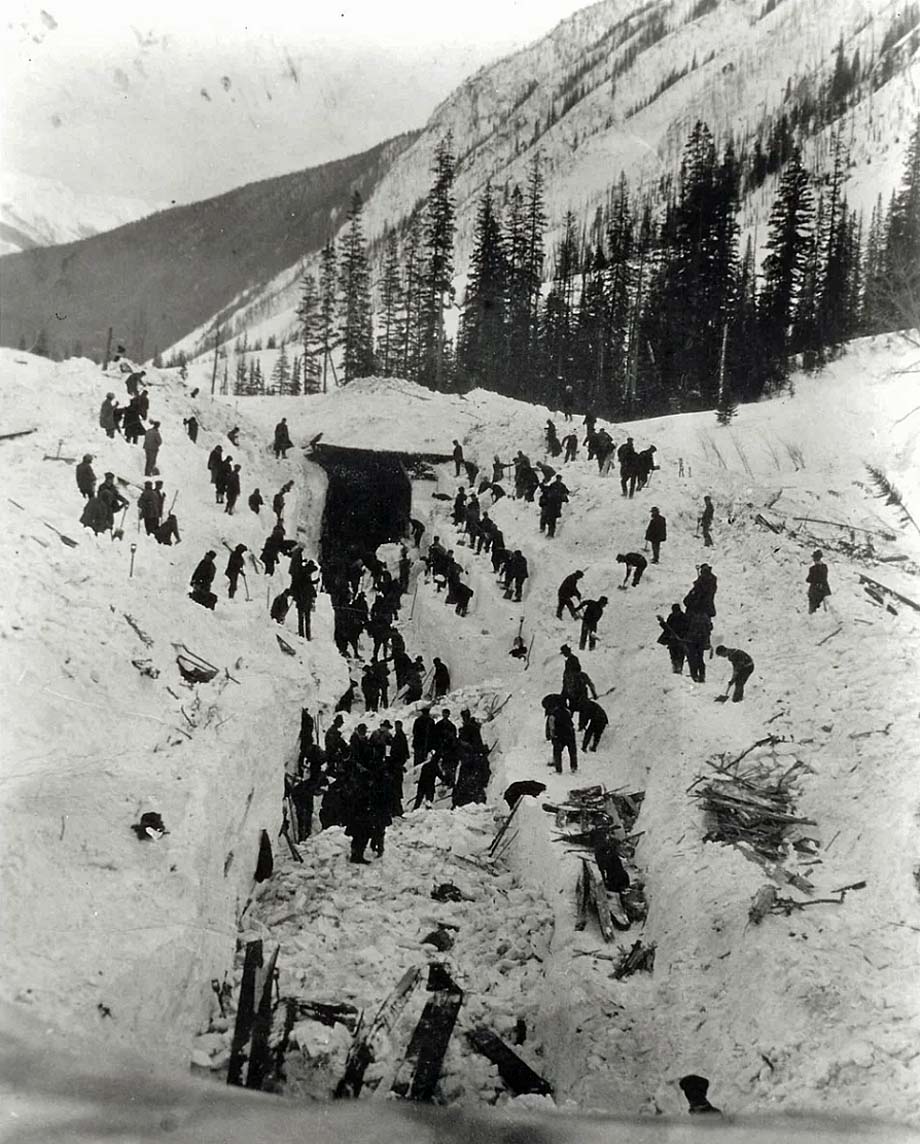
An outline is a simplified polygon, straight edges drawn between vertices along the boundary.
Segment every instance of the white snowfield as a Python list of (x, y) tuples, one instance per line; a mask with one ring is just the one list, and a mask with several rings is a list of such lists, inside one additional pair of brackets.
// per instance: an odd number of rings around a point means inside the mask
[[(871, 494), (864, 463), (881, 466), (912, 508), (919, 502), (917, 348), (896, 336), (858, 342), (816, 378), (795, 377), (795, 395), (742, 408), (728, 429), (707, 412), (610, 427), (614, 440), (657, 445), (660, 470), (632, 501), (581, 454), (563, 470), (572, 495), (553, 541), (538, 533), (536, 507), (505, 498), (490, 511), (531, 565), (522, 605), (503, 600), (486, 557), (457, 544), (447, 502), (430, 496), (457, 488), (451, 464), (415, 487), (414, 513), (453, 547), (475, 591), (468, 618), (457, 617), (423, 581), (405, 637), (410, 652), (445, 658), (457, 686), (512, 694), (485, 734), (493, 752), (493, 802), (517, 778), (545, 781), (549, 802), (590, 783), (646, 793), (637, 827), (650, 916), (620, 940), (656, 944), (655, 972), (612, 981), (610, 962), (575, 953), (614, 952), (594, 926), (574, 931), (575, 858), (556, 840), (553, 817), (528, 799), (507, 858), (516, 882), (537, 892), (515, 922), (513, 942), (546, 931), (547, 902), (555, 924), (539, 973), (525, 968), (529, 1036), (521, 1051), (566, 1108), (683, 1116), (686, 1106), (675, 1081), (691, 1070), (712, 1078), (711, 1099), (734, 1115), (804, 1111), (920, 1122), (920, 996), (914, 986), (920, 913), (916, 806), (918, 614), (890, 597), (897, 615), (872, 602), (858, 581), (863, 573), (920, 603), (920, 535)], [(300, 705), (329, 704), (345, 687), (346, 665), (334, 650), (325, 596), (309, 646), (286, 634), (298, 657), (282, 656), (267, 618), (265, 583), (251, 572), (252, 601), (226, 601), (220, 556), (215, 615), (186, 599), (187, 577), (206, 548), (240, 540), (255, 549), (269, 530), (243, 504), (257, 478), (266, 500), (290, 476), (308, 553), (315, 549), (324, 482), (310, 462), (275, 463), (265, 446), (282, 414), (298, 446), (313, 438), (353, 447), (448, 453), (454, 436), (483, 469), (521, 449), (540, 461), (546, 416), (564, 433), (561, 414), (485, 393), (435, 395), (404, 382), (370, 378), (322, 398), (191, 400), (190, 387), (207, 382), (207, 365), (194, 362), (186, 386), (163, 372), (150, 392), (153, 415), (164, 414), (161, 467), (169, 494), (178, 486), (182, 545), (168, 550), (137, 536), (130, 512), (123, 541), (97, 540), (75, 523), (81, 506), (70, 465), (42, 457), (97, 452), (96, 465), (139, 481), (143, 454), (97, 430), (97, 405), (111, 383), (86, 361), (57, 364), (3, 350), (2, 423), (8, 432), (39, 425), (35, 435), (3, 441), (8, 500), (0, 504), (12, 592), (5, 596), (3, 859), (6, 942), (0, 955), (3, 994), (78, 1043), (90, 1029), (142, 1051), (157, 1065), (184, 1066), (209, 1012), (209, 981), (232, 969), (236, 912), (249, 894), (260, 829), (277, 834), (282, 770), (294, 750)], [(861, 880), (842, 905), (820, 905), (748, 924), (750, 902), (769, 877), (734, 848), (702, 841), (708, 827), (686, 790), (717, 752), (735, 756), (772, 732), (777, 767), (802, 762), (796, 811), (814, 820), (818, 863), (786, 862), (815, 884), (814, 899)], [(596, 651), (579, 653), (612, 720), (596, 754), (580, 757), (577, 777), (551, 771), (539, 698), (560, 687), (562, 642), (577, 644), (577, 624), (555, 620), (556, 586), (575, 568), (584, 568), (583, 595), (610, 597)], [(729, 675), (728, 663), (712, 658), (705, 686), (672, 674), (655, 619), (686, 593), (704, 559), (720, 578), (713, 641), (748, 650), (756, 664), (743, 704), (714, 704)], [(304, 914), (359, 926), (363, 997), (380, 950), (392, 952), (400, 928), (385, 893), (390, 852), (369, 870), (367, 902), (333, 834), (301, 849), (321, 885), (334, 885), (337, 863), (355, 911), (311, 900)], [(213, 442), (235, 423), (242, 427), (243, 499), (233, 519), (214, 506), (204, 461)], [(639, 587), (620, 592), (616, 552), (640, 551), (651, 505), (667, 517), (669, 538)], [(267, 925), (274, 894), (285, 943), (316, 940), (283, 913), (311, 886), (306, 872), (287, 865), (258, 910)], [(172, 643), (181, 641), (231, 674), (187, 692), (176, 671)], [(804, 581), (813, 548), (821, 546), (830, 569), (829, 609), (808, 616)], [(406, 815), (395, 846), (429, 846), (438, 833), (423, 810)], [(451, 1099), (480, 1096), (489, 1079), (451, 1059)], [(439, 842), (468, 855), (484, 811), (474, 807)], [(140, 844), (128, 828), (147, 809), (162, 812), (169, 835)], [(704, 493), (714, 496), (714, 547), (706, 550), (694, 532)], [(342, 968), (324, 960), (326, 980), (309, 980), (309, 996), (344, 987)], [(529, 671), (507, 655), (520, 622), (533, 647)], [(196, 407), (204, 427), (197, 447), (184, 438), (180, 419)], [(840, 549), (852, 537), (872, 539), (879, 560)], [(144, 678), (130, 661), (151, 658), (161, 676)], [(504, 1033), (513, 1012), (483, 1009)], [(135, 576), (128, 579), (129, 542), (138, 543)], [(154, 639), (146, 649), (122, 613)], [(42, 520), (80, 542), (67, 548)], [(402, 868), (393, 868), (393, 893), (405, 889)], [(293, 977), (312, 963), (291, 954)], [(778, 892), (802, 902), (807, 896), (785, 885)], [(387, 713), (411, 721), (412, 707)]]

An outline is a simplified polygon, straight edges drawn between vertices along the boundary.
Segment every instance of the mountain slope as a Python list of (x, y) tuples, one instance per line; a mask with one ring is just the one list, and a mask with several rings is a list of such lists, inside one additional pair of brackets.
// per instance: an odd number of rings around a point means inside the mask
[[(750, 150), (755, 136), (767, 133), (773, 117), (802, 106), (833, 73), (839, 42), (848, 61), (859, 52), (863, 77), (844, 116), (828, 127), (809, 121), (802, 132), (807, 163), (823, 170), (831, 133), (839, 126), (851, 148), (848, 193), (851, 205), (868, 211), (879, 193), (886, 197), (898, 181), (920, 81), (915, 10), (888, 0), (839, 0), (830, 11), (820, 0), (675, 0), (603, 0), (566, 20), (542, 40), (476, 73), (436, 110), (418, 138), (394, 161), (365, 206), (365, 228), (371, 242), (412, 213), (428, 191), (434, 149), (450, 130), (458, 163), (454, 188), (457, 207), (457, 288), (462, 292), (478, 195), (489, 178), (501, 197), (513, 184), (526, 185), (528, 165), (537, 150), (542, 154), (550, 228), (547, 250), (569, 208), (587, 228), (624, 171), (633, 186), (657, 194), (661, 180), (676, 179), (682, 147), (695, 120), (704, 119), (721, 142), (731, 134), (738, 151)], [(248, 328), (254, 337), (292, 330), (297, 293), (289, 271), (271, 284), (252, 309), (239, 309), (235, 332)], [(763, 243), (775, 182), (770, 178), (742, 202), (742, 228)], [(190, 338), (184, 348), (194, 351), (201, 339)]]
[(102, 356), (108, 325), (133, 356), (141, 359), (170, 344), (233, 301), (248, 298), (269, 278), (323, 244), (336, 229), (338, 216), (354, 187), (367, 196), (388, 166), (413, 137), (405, 134), (360, 154), (314, 168), (251, 184), (200, 203), (177, 207), (83, 241), (5, 256), (0, 263), (5, 301), (0, 322), (0, 344), (32, 343), (40, 329), (45, 329), (53, 350)]
[(38, 177), (11, 170), (4, 170), (0, 182), (0, 254), (80, 240), (132, 222), (154, 212), (159, 205), (141, 199), (101, 194), (93, 195), (80, 193), (56, 180)]

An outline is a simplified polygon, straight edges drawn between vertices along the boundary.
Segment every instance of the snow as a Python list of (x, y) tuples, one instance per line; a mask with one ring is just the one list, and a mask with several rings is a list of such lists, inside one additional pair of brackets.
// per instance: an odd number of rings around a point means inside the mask
[[(484, 729), (494, 749), (491, 806), (413, 811), (388, 832), (386, 854), (368, 867), (350, 867), (342, 831), (329, 830), (301, 844), (302, 867), (277, 854), (277, 871), (244, 912), (241, 935), (281, 941), (282, 992), (375, 1010), (407, 966), (431, 959), (418, 940), (439, 919), (461, 925), (450, 959), (468, 996), (460, 1018), (507, 1033), (521, 1015), (529, 1028), (522, 1055), (553, 1084), (556, 1105), (631, 1114), (685, 1114), (677, 1079), (690, 1070), (712, 1078), (711, 1099), (737, 1116), (809, 1112), (920, 1122), (917, 992), (904, 987), (917, 956), (916, 680), (920, 643), (915, 612), (880, 608), (860, 586), (861, 573), (917, 600), (920, 536), (871, 493), (864, 464), (880, 465), (914, 507), (918, 493), (917, 347), (896, 336), (858, 341), (816, 377), (795, 376), (793, 395), (744, 407), (726, 429), (709, 412), (610, 426), (614, 440), (657, 445), (660, 470), (633, 500), (583, 458), (563, 467), (572, 495), (554, 541), (538, 533), (535, 507), (506, 497), (489, 510), (531, 565), (522, 605), (503, 599), (485, 559), (456, 544), (476, 590), (468, 618), (459, 618), (421, 577), (412, 617), (401, 617), (410, 652), (443, 656), (459, 689), (445, 705), (487, 712), (497, 696), (509, 701)], [(260, 828), (276, 834), (281, 773), (293, 750), (299, 705), (330, 704), (344, 687), (347, 664), (334, 652), (325, 597), (314, 640), (293, 659), (278, 654), (259, 583), (253, 602), (221, 600), (213, 617), (185, 599), (187, 576), (204, 547), (238, 536), (252, 548), (268, 530), (240, 511), (231, 521), (213, 507), (203, 459), (214, 436), (239, 423), (245, 472), (269, 491), (296, 475), (304, 542), (313, 553), (324, 485), (309, 460), (277, 464), (266, 451), (272, 424), (284, 414), (298, 446), (322, 431), (326, 441), (417, 452), (447, 451), (454, 436), (482, 467), (519, 449), (542, 460), (542, 424), (560, 414), (487, 393), (436, 395), (402, 381), (373, 379), (318, 398), (198, 400), (204, 440), (195, 448), (180, 433), (205, 363), (194, 363), (185, 387), (163, 372), (151, 397), (168, 427), (161, 468), (180, 493), (181, 548), (157, 551), (138, 538), (139, 565), (129, 581), (125, 543), (97, 542), (73, 524), (79, 510), (70, 467), (41, 457), (99, 448), (104, 463), (137, 480), (140, 454), (98, 436), (94, 413), (109, 382), (84, 361), (58, 365), (4, 351), (3, 424), (40, 431), (6, 443), (8, 495), (25, 507), (0, 506), (11, 550), (4, 558), (10, 582), (31, 586), (3, 600), (4, 683), (13, 703), (2, 788), (8, 932), (1, 968), (5, 999), (27, 999), (40, 1018), (123, 1037), (159, 1063), (197, 1062), (219, 1076), (229, 1030), (208, 1022), (209, 980), (231, 970), (237, 916), (248, 895)], [(841, 905), (819, 904), (749, 925), (750, 900), (771, 879), (734, 848), (702, 840), (707, 828), (686, 789), (719, 753), (734, 757), (771, 732), (782, 741), (752, 756), (783, 769), (800, 759), (796, 812), (815, 821), (818, 864), (790, 854), (785, 865), (813, 880), (816, 899), (863, 880)], [(484, 861), (506, 784), (527, 778), (547, 784), (545, 801), (559, 802), (574, 785), (643, 792), (636, 860), (649, 905), (648, 919), (606, 946), (595, 924), (574, 930), (576, 857), (559, 841), (553, 815), (526, 799), (495, 874), (462, 860)], [(596, 754), (580, 756), (577, 777), (551, 771), (539, 699), (560, 685), (560, 644), (578, 637), (574, 621), (555, 621), (555, 588), (574, 567), (585, 568), (584, 596), (610, 596), (597, 650), (580, 655), (612, 720)], [(728, 667), (713, 658), (705, 686), (672, 674), (654, 620), (686, 592), (704, 558), (720, 578), (714, 639), (751, 650), (756, 666), (744, 704), (714, 704)], [(459, 1103), (498, 1100), (501, 1084), (453, 1038), (440, 1097)], [(668, 518), (668, 542), (638, 588), (620, 592), (616, 551), (640, 547), (652, 503)], [(179, 639), (231, 673), (199, 688), (200, 706), (180, 691), (169, 641)], [(348, 1042), (308, 1026), (297, 1035), (325, 1072), (297, 1071), (305, 1095), (337, 1075)], [(452, 465), (441, 465), (435, 482), (416, 482), (413, 513), (454, 544), (448, 504), (431, 494), (456, 489)], [(825, 550), (833, 592), (827, 611), (808, 616), (803, 581), (814, 547)], [(609, 956), (639, 940), (656, 946), (654, 971), (614, 981)], [(146, 809), (160, 810), (170, 834), (140, 845), (127, 828)], [(693, 534), (704, 492), (717, 506), (712, 550)], [(439, 905), (426, 896), (437, 879), (458, 883), (472, 900)], [(76, 538), (80, 548), (37, 546), (41, 518)], [(519, 626), (535, 640), (529, 670), (506, 655)], [(127, 610), (155, 642), (144, 650), (120, 613)], [(129, 665), (142, 652), (162, 673), (150, 681)], [(383, 1046), (376, 1079), (383, 1085), (397, 1050)], [(385, 716), (411, 720), (416, 708), (392, 707)], [(806, 901), (800, 890), (779, 885), (780, 895)], [(182, 694), (186, 719), (164, 684)]]

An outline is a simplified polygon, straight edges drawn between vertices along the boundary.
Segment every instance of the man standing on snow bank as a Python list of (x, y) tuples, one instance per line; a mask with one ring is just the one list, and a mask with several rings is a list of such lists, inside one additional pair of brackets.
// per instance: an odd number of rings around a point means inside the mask
[(601, 737), (609, 721), (606, 713), (596, 700), (586, 700), (580, 710), (580, 727), (584, 732), (582, 751), (596, 752)]
[(574, 606), (573, 600), (581, 601), (581, 595), (578, 584), (585, 574), (582, 570), (576, 570), (564, 579), (559, 586), (557, 593), (557, 605), (556, 618), (562, 620), (563, 609), (567, 608), (573, 619), (577, 618), (578, 607), (582, 605)]
[(225, 491), (226, 500), (225, 509), (225, 513), (232, 515), (241, 490), (240, 472), (241, 466), (238, 464), (234, 464), (227, 476)]
[(286, 422), (286, 418), (282, 418), (280, 422), (275, 426), (273, 447), (276, 458), (286, 459), (286, 452), (293, 447)]
[(579, 646), (579, 650), (585, 650), (586, 645), (590, 651), (595, 649), (597, 640), (597, 626), (601, 618), (608, 602), (608, 597), (601, 596), (596, 600), (586, 600), (581, 612), (582, 624)]
[(115, 398), (115, 394), (110, 392), (106, 396), (100, 408), (99, 423), (106, 433), (109, 438), (114, 438), (117, 425)]
[(520, 550), (515, 550), (505, 563), (504, 569), (505, 581), (505, 598), (511, 598), (513, 590), (515, 602), (521, 602), (523, 585), (529, 574), (527, 561)]
[(160, 518), (160, 503), (151, 481), (145, 481), (144, 487), (137, 501), (138, 513), (144, 524), (147, 535), (155, 534)]
[(553, 757), (553, 765), (558, 773), (562, 774), (562, 753), (564, 748), (568, 752), (570, 771), (574, 773), (578, 770), (575, 730), (571, 714), (563, 702), (557, 702), (548, 707), (546, 721), (546, 738), (552, 743)]
[(238, 544), (231, 552), (227, 564), (225, 575), (229, 582), (228, 587), (228, 595), (231, 599), (235, 597), (238, 585), (238, 580), (244, 569), (244, 555), (247, 550), (246, 544)]
[(453, 447), (452, 455), (455, 467), (455, 475), (458, 479), (461, 474), (461, 470), (464, 460), (463, 448), (455, 438), (452, 443)]
[(705, 546), (709, 547), (713, 545), (711, 530), (714, 516), (714, 509), (710, 495), (704, 495), (704, 509), (699, 519), (698, 526), (702, 533)]
[(680, 603), (674, 603), (667, 619), (660, 615), (656, 617), (663, 631), (656, 642), (668, 648), (672, 666), (672, 671), (677, 674), (681, 674), (686, 653), (686, 642), (688, 618), (682, 611)]
[(731, 702), (739, 702), (743, 700), (744, 694), (744, 686), (754, 669), (754, 663), (750, 655), (743, 650), (728, 648), (723, 645), (718, 645), (715, 650), (716, 655), (728, 659), (732, 664), (733, 672), (729, 682), (727, 691), (735, 687)]
[(93, 455), (85, 454), (80, 464), (76, 465), (76, 483), (79, 491), (86, 500), (90, 499), (95, 493), (97, 479), (92, 468)]
[(828, 579), (828, 568), (823, 562), (823, 552), (817, 549), (813, 554), (813, 563), (809, 570), (806, 580), (808, 587), (809, 614), (813, 614), (821, 605), (825, 598), (831, 594)]
[(621, 587), (625, 587), (629, 581), (630, 575), (632, 572), (632, 582), (633, 586), (637, 586), (640, 581), (648, 563), (644, 556), (638, 553), (619, 554), (616, 557), (616, 561), (625, 565), (626, 569), (624, 580)]
[(660, 553), (660, 546), (667, 538), (666, 519), (660, 514), (660, 510), (656, 507), (652, 507), (649, 521), (644, 538), (651, 543), (652, 553), (652, 563), (658, 564)]
[(183, 419), (183, 424), (185, 427), (189, 438), (194, 444), (197, 440), (199, 429), (199, 423), (196, 417), (192, 414), (187, 418)]
[(158, 451), (162, 444), (162, 439), (159, 429), (161, 422), (154, 420), (146, 431), (143, 446), (145, 454), (145, 476), (157, 476), (159, 472), (156, 466)]

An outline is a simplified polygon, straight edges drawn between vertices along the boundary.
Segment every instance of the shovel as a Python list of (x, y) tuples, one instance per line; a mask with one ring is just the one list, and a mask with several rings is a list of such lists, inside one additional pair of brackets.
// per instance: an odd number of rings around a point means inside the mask
[(56, 528), (47, 522), (43, 522), (51, 531), (55, 533), (66, 546), (73, 548), (78, 547), (78, 542), (75, 541), (61, 532)]

